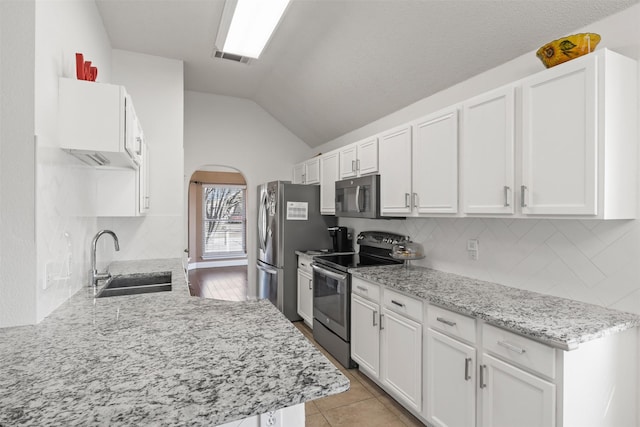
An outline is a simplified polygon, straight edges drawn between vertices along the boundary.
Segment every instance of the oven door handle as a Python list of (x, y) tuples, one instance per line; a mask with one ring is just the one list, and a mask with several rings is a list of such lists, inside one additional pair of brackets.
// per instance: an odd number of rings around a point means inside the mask
[(318, 272), (318, 273), (326, 276), (336, 280), (343, 281), (347, 279), (347, 274), (340, 274), (323, 268), (312, 262), (311, 266), (313, 270)]

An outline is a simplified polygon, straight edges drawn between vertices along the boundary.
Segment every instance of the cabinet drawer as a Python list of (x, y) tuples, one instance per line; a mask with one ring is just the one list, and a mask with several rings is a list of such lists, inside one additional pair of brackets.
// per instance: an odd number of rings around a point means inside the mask
[(312, 274), (311, 261), (312, 263), (313, 259), (311, 256), (303, 255), (298, 255), (298, 269), (302, 270), (309, 273), (310, 274)]
[(555, 378), (555, 349), (551, 347), (497, 327), (485, 324), (483, 327), (483, 344), (484, 350), (499, 356), (505, 360), (513, 362), (546, 376), (550, 378)]
[(472, 343), (476, 343), (476, 319), (435, 306), (429, 304), (427, 311), (428, 324), (432, 329), (440, 331), (453, 337), (462, 339)]
[(422, 323), (423, 310), (423, 305), (422, 301), (406, 296), (392, 290), (385, 289), (383, 295), (383, 306), (390, 310), (404, 315), (413, 318)]
[(379, 304), (380, 300), (380, 286), (376, 284), (354, 277), (352, 277), (352, 293), (362, 296)]

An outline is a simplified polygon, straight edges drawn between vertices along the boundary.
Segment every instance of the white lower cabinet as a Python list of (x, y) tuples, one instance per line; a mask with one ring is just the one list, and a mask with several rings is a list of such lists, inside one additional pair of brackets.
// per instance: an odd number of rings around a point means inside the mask
[(366, 371), (368, 375), (378, 378), (380, 373), (379, 369), (380, 355), (380, 336), (379, 321), (380, 309), (378, 304), (367, 300), (357, 295), (352, 294), (351, 305), (352, 330), (351, 337), (351, 358), (358, 363), (361, 370)]
[(512, 365), (484, 353), (482, 363), (480, 367), (480, 387), (482, 391), (482, 425), (497, 427), (554, 427), (556, 423), (556, 386), (550, 382), (528, 373)]
[(404, 402), (408, 407), (417, 411), (421, 411), (422, 387), (421, 383), (422, 363), (422, 328), (421, 324), (383, 307), (381, 323), (381, 381), (395, 397)]
[(297, 312), (306, 324), (311, 328), (313, 327), (313, 279), (310, 265), (312, 260), (312, 257), (299, 255), (297, 275)]
[(439, 427), (452, 427), (457, 426), (474, 427), (476, 423), (476, 349), (471, 346), (429, 328), (426, 334), (426, 384), (424, 393), (426, 397), (426, 414), (431, 423)]
[[(418, 414), (422, 407), (422, 325), (416, 320), (422, 317), (422, 302), (389, 290), (381, 290), (378, 285), (353, 277), (352, 281), (351, 336), (351, 358), (360, 365), (360, 370), (376, 382), (404, 406)], [(416, 314), (415, 307), (420, 307)]]
[(564, 351), (514, 333), (427, 303), (425, 321), (428, 327), (424, 337), (425, 366), (424, 383), (424, 408), (422, 415), (429, 423), (439, 427), (469, 426), (494, 427), (559, 427), (588, 426), (599, 427), (638, 426), (635, 401), (638, 394), (636, 381), (638, 332), (633, 329), (580, 344), (578, 348)]

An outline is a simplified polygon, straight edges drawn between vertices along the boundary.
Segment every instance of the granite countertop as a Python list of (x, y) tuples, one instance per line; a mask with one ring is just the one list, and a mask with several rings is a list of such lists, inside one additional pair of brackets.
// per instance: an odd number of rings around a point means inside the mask
[(426, 300), (431, 303), (487, 322), (563, 350), (571, 350), (577, 348), (579, 344), (640, 325), (640, 316), (577, 301), (533, 292), (492, 283), (431, 269), (414, 266), (407, 268), (403, 266), (378, 266), (350, 269), (350, 273), (355, 277), (375, 282), (406, 294)]
[(109, 270), (114, 274), (172, 271), (172, 291), (138, 295), (94, 298), (92, 290), (82, 289), (38, 325), (0, 329), (0, 425), (190, 425), (216, 425), (279, 409), (348, 390), (350, 381), (336, 368), (267, 300), (240, 302), (220, 301), (189, 296), (180, 259), (113, 263)]

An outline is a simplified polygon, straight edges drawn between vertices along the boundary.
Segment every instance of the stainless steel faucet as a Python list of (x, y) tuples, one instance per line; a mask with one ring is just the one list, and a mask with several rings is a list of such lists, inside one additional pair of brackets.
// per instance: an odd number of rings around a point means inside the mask
[(91, 268), (92, 266), (90, 286), (97, 286), (98, 280), (109, 279), (111, 276), (110, 272), (98, 273), (96, 265), (96, 251), (97, 243), (100, 237), (104, 234), (108, 234), (113, 237), (114, 241), (115, 250), (119, 252), (119, 244), (118, 239), (116, 235), (113, 231), (109, 230), (100, 230), (94, 237), (92, 242), (91, 253)]

